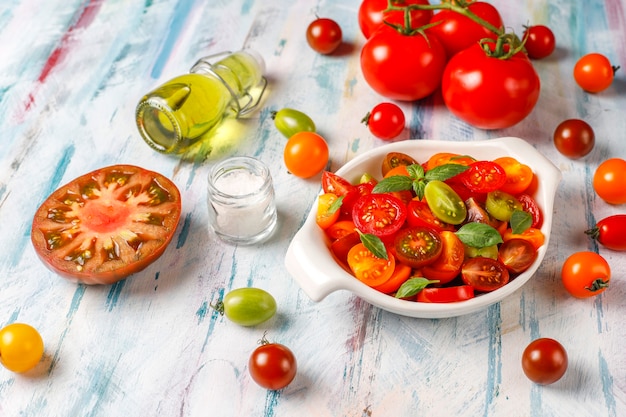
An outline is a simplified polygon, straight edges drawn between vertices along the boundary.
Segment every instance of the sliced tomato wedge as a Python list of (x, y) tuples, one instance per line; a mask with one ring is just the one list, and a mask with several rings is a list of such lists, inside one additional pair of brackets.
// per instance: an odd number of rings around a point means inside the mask
[(72, 281), (87, 284), (111, 284), (143, 269), (162, 255), (173, 236), (181, 215), (181, 199), (179, 191), (174, 183), (161, 174), (131, 165), (114, 165), (97, 170), (77, 178), (53, 192), (35, 212), (31, 232), (31, 240), (38, 256), (51, 270)]
[(424, 226), (428, 226), (433, 228), (438, 231), (446, 230), (451, 231), (455, 230), (454, 226), (446, 223), (437, 218), (432, 211), (429, 206), (425, 201), (411, 200), (407, 207), (407, 222), (410, 227)]
[(503, 286), (509, 282), (509, 273), (505, 266), (500, 261), (480, 256), (468, 259), (462, 266), (461, 276), (464, 283), (473, 287), (476, 291), (487, 292), (495, 290)]
[(437, 287), (428, 287), (421, 290), (417, 295), (417, 302), (440, 303), (447, 303), (467, 300), (474, 297), (474, 287), (467, 285), (458, 285), (460, 286), (444, 287), (439, 288)]
[(425, 266), (421, 269), (423, 276), (431, 280), (438, 280), (440, 285), (448, 283), (460, 274), (462, 265), (465, 257), (465, 246), (455, 233), (450, 231), (441, 231), (440, 235), (442, 242), (442, 251), (439, 257), (432, 263)]
[(541, 228), (543, 221), (543, 215), (541, 210), (535, 199), (528, 194), (523, 193), (517, 196), (518, 201), (521, 203), (524, 210), (532, 215), (532, 222), (531, 227), (536, 228)]
[(356, 233), (356, 226), (352, 220), (338, 220), (326, 229), (325, 231), (328, 237), (333, 241), (338, 239), (348, 234), (352, 233)]
[(386, 294), (391, 294), (397, 291), (404, 282), (411, 276), (412, 268), (407, 265), (401, 263), (396, 261), (394, 271), (390, 278), (384, 283), (382, 285), (376, 286), (373, 288)]
[(341, 264), (344, 268), (350, 271), (347, 261), (350, 249), (361, 242), (359, 233), (353, 230), (353, 231), (337, 239), (331, 243), (331, 251), (335, 257)]
[(392, 195), (384, 193), (375, 193), (362, 196), (354, 203), (352, 215), (352, 219), (359, 230), (364, 233), (372, 234), (381, 238), (392, 235), (400, 229), (403, 225), (407, 215), (406, 207), (402, 201)]
[(321, 178), (322, 186), (325, 193), (332, 193), (340, 197), (345, 195), (349, 192), (354, 189), (355, 186), (353, 185), (347, 180), (329, 171), (324, 171)]

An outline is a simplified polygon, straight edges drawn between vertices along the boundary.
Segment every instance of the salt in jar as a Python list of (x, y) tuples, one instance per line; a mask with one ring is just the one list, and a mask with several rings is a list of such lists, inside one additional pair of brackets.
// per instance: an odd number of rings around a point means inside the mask
[(268, 168), (260, 160), (250, 157), (240, 156), (226, 159), (212, 167), (208, 177), (208, 203), (209, 225), (216, 235), (226, 242), (234, 244), (249, 245), (263, 241), (271, 235), (277, 225), (277, 214), (272, 179)]

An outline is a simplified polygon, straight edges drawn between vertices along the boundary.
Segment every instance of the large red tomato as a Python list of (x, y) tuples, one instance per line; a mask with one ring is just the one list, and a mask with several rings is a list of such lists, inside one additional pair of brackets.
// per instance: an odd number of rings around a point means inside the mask
[[(500, 129), (512, 126), (524, 119), (533, 109), (538, 100), (540, 91), (540, 79), (528, 57), (523, 52), (519, 52), (508, 58), (502, 59), (486, 54), (481, 44), (477, 43), (456, 55), (448, 62), (442, 80), (442, 92), (445, 104), (454, 115), (476, 127), (486, 129)], [(486, 44), (493, 46), (492, 41)]]
[(38, 257), (53, 271), (70, 280), (87, 284), (111, 284), (145, 268), (163, 253), (173, 236), (181, 215), (181, 196), (175, 184), (163, 175), (131, 165), (114, 165), (94, 171), (77, 178), (53, 192), (36, 211), (32, 225), (31, 239)]
[[(485, 38), (489, 38), (496, 39), (498, 35), (491, 30), (468, 17), (458, 12), (459, 6), (453, 6), (455, 10), (447, 9), (441, 10), (432, 17), (430, 23), (438, 23), (427, 30), (428, 33), (435, 34), (441, 42), (446, 51), (448, 58)], [(492, 5), (485, 2), (478, 1), (470, 4), (467, 9), (472, 13), (495, 28), (501, 30), (503, 26), (501, 17), (497, 9)]]
[(446, 61), (445, 51), (435, 35), (426, 37), (419, 34), (405, 35), (388, 26), (383, 26), (372, 35), (362, 48), (360, 58), (362, 72), (367, 83), (379, 94), (390, 99), (408, 101), (418, 100), (426, 97), (432, 93), (439, 87)]
[[(365, 38), (369, 38), (375, 30), (386, 22), (400, 26), (404, 25), (404, 10), (393, 10), (385, 12), (388, 7), (388, 0), (363, 0), (359, 8), (358, 15), (358, 20), (359, 26)], [(416, 9), (411, 11), (411, 23), (412, 29), (418, 28), (428, 23), (433, 15), (433, 10), (420, 10)], [(391, 5), (399, 7), (403, 7), (414, 4), (418, 4), (425, 5), (429, 4), (428, 0), (392, 0)]]

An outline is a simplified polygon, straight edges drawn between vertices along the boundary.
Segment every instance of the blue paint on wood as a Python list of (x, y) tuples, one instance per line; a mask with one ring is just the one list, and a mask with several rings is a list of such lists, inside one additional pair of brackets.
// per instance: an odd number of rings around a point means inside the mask
[(188, 238), (192, 223), (192, 213), (190, 212), (185, 215), (181, 229), (177, 241), (176, 245), (176, 249), (180, 249), (185, 243), (187, 238)]
[(614, 390), (613, 377), (611, 371), (601, 350), (598, 353), (598, 357), (600, 378), (602, 385), (602, 390), (607, 411), (607, 416), (611, 417), (615, 417), (617, 415), (616, 406), (616, 402), (613, 390)]
[(488, 359), (486, 384), (486, 398), (485, 403), (484, 416), (490, 415), (493, 404), (498, 395), (500, 384), (502, 380), (502, 376), (501, 372), (502, 364), (501, 326), (502, 322), (500, 311), (500, 303), (496, 303), (488, 308), (487, 319), (487, 325), (490, 330), (489, 334), (488, 353)]
[(126, 279), (124, 279), (115, 283), (111, 285), (110, 289), (107, 295), (106, 303), (108, 311), (112, 311), (116, 306), (118, 302), (124, 287), (126, 283)]

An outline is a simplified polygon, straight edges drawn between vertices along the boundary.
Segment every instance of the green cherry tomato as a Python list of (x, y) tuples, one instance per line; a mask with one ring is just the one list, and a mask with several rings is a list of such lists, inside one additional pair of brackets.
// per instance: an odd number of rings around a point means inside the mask
[(431, 180), (426, 185), (424, 189), (424, 195), (429, 207), (435, 216), (445, 223), (456, 225), (460, 224), (465, 220), (467, 213), (467, 209), (461, 197), (447, 184), (442, 181), (436, 180)]
[(470, 258), (483, 257), (493, 259), (495, 260), (498, 259), (498, 245), (493, 245), (480, 248), (474, 247), (468, 245), (464, 245), (465, 250), (464, 254), (466, 258)]
[(3, 366), (11, 371), (19, 373), (28, 371), (36, 366), (40, 361), (44, 352), (44, 346), (42, 338), (37, 330), (28, 324), (20, 323), (13, 323), (8, 325), (0, 330), (0, 362)]
[(514, 196), (503, 191), (497, 190), (498, 191), (488, 192), (485, 204), (485, 209), (489, 214), (498, 220), (503, 221), (509, 221), (512, 215), (515, 210), (523, 210), (523, 207), (520, 201)]
[(312, 119), (307, 115), (301, 111), (289, 108), (283, 108), (283, 109), (270, 113), (276, 127), (282, 135), (288, 138), (299, 132), (305, 131), (312, 132), (316, 132), (316, 127)]
[(247, 287), (235, 289), (229, 292), (225, 295), (224, 299), (215, 306), (216, 310), (225, 315), (231, 321), (242, 326), (255, 326), (268, 320), (276, 314), (277, 305), (273, 296), (264, 290), (258, 288)]

